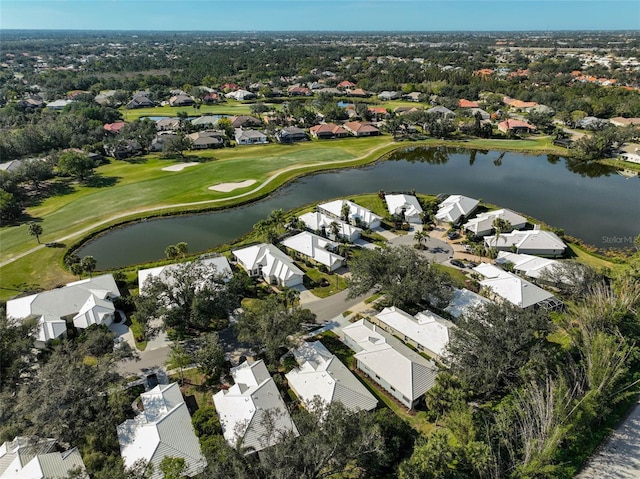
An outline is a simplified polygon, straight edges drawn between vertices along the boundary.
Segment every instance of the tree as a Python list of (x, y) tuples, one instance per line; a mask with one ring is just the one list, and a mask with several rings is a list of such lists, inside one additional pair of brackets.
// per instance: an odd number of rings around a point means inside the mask
[(29, 234), (36, 237), (38, 243), (40, 244), (40, 237), (43, 233), (43, 228), (40, 224), (36, 223), (29, 223)]
[(539, 279), (553, 285), (572, 299), (576, 299), (585, 296), (594, 285), (599, 284), (604, 280), (604, 276), (592, 267), (572, 260), (567, 260), (555, 264), (541, 271)]
[(424, 231), (417, 231), (414, 235), (414, 239), (420, 249), (425, 249), (428, 242), (430, 238), (429, 234)]
[(264, 351), (268, 360), (273, 363), (279, 359), (280, 349), (284, 347), (289, 347), (294, 344), (293, 337), (302, 332), (302, 324), (312, 322), (315, 317), (307, 310), (303, 310), (298, 307), (288, 308), (275, 297), (271, 296), (254, 307), (246, 310), (240, 317), (236, 324), (239, 340), (251, 343), (257, 351)]
[(21, 163), (17, 175), (21, 180), (30, 182), (34, 188), (39, 189), (42, 182), (51, 178), (54, 176), (52, 161), (48, 160), (33, 159), (31, 160), (26, 160)]
[(513, 227), (509, 221), (504, 219), (500, 217), (496, 217), (493, 221), (492, 224), (495, 234), (496, 245), (497, 245), (501, 234), (505, 233), (509, 233), (513, 231)]
[(342, 220), (346, 223), (349, 223), (351, 208), (349, 204), (345, 202), (344, 202), (341, 208), (341, 212), (340, 216)]
[(188, 251), (188, 244), (185, 242), (180, 242), (175, 245), (177, 251), (181, 256), (184, 259)]
[(463, 384), (468, 387), (478, 396), (484, 398), (491, 398), (522, 383), (521, 371), (526, 365), (529, 369), (544, 368), (550, 356), (550, 343), (546, 340), (547, 335), (553, 331), (554, 327), (545, 310), (524, 310), (507, 302), (500, 304), (491, 303), (477, 308), (457, 320), (457, 328), (452, 329), (450, 341), (447, 348), (448, 353), (447, 360), (453, 374), (457, 375)]
[(216, 333), (208, 333), (198, 342), (198, 346), (195, 355), (194, 359), (197, 364), (199, 369), (207, 378), (213, 382), (218, 382), (226, 361), (224, 350), (220, 344), (218, 334)]
[(351, 260), (350, 267), (352, 277), (349, 283), (349, 297), (355, 297), (364, 294), (376, 288), (384, 292), (391, 304), (401, 307), (412, 304), (417, 304), (425, 300), (433, 302), (438, 307), (445, 307), (453, 296), (453, 286), (451, 280), (447, 274), (433, 267), (431, 263), (413, 249), (409, 247), (400, 247), (371, 250), (363, 250)]
[(192, 148), (192, 142), (190, 138), (186, 136), (181, 131), (179, 133), (170, 137), (164, 142), (163, 147), (163, 155), (168, 156), (179, 156), (180, 158), (184, 158), (184, 151)]
[(227, 118), (220, 118), (216, 124), (217, 128), (224, 132), (228, 139), (231, 140), (235, 138), (235, 129), (233, 126), (231, 121)]
[(208, 266), (199, 261), (173, 265), (160, 276), (150, 276), (145, 282), (143, 292), (136, 301), (136, 319), (143, 324), (148, 336), (153, 336), (159, 328), (170, 328), (175, 330), (178, 335), (183, 335), (192, 330), (205, 331), (221, 326), (226, 326), (229, 312), (232, 308), (237, 307), (237, 299), (224, 285), (223, 279), (214, 266)]
[(341, 229), (340, 224), (335, 221), (332, 221), (329, 226), (329, 228), (330, 232), (334, 239), (340, 238), (339, 237)]
[(59, 156), (57, 167), (58, 173), (64, 176), (70, 176), (80, 181), (84, 181), (93, 175), (96, 164), (94, 160), (85, 154), (73, 152), (67, 152)]
[(36, 320), (17, 322), (6, 317), (4, 308), (0, 308), (0, 392), (7, 388), (13, 391), (17, 390), (17, 384), (24, 382), (29, 375), (29, 369), (35, 359), (33, 356), (33, 339), (32, 335), (37, 331), (38, 326)]
[(177, 343), (174, 343), (171, 348), (171, 351), (169, 357), (166, 362), (167, 369), (178, 369), (180, 380), (181, 386), (184, 382), (184, 368), (190, 365), (194, 362), (192, 357), (190, 353), (181, 345)]
[(256, 232), (261, 237), (268, 243), (274, 243), (279, 236), (275, 225), (272, 221), (267, 218), (258, 221), (253, 227)]
[(87, 273), (91, 276), (93, 271), (96, 269), (97, 263), (94, 257), (92, 256), (86, 256), (84, 257), (83, 257), (80, 263), (83, 272)]
[(159, 467), (163, 474), (163, 479), (180, 479), (183, 475), (186, 469), (186, 463), (184, 458), (174, 458), (166, 456), (162, 459)]

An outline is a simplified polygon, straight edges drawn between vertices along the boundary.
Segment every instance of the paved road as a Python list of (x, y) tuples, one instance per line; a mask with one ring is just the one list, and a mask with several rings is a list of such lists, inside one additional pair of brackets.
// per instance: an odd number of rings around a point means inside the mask
[(640, 479), (640, 399), (629, 415), (612, 434), (589, 461), (586, 466), (576, 479)]
[(367, 294), (351, 299), (347, 299), (348, 290), (346, 290), (326, 298), (304, 304), (303, 307), (311, 310), (316, 316), (316, 322), (321, 324), (331, 320), (345, 311), (350, 309), (357, 304), (361, 302), (371, 295)]

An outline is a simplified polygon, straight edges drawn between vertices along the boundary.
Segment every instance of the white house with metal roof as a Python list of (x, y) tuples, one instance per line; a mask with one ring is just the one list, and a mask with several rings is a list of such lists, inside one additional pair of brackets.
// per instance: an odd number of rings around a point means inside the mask
[(342, 211), (345, 204), (349, 206), (349, 214), (348, 218), (350, 223), (354, 224), (359, 227), (374, 229), (380, 226), (382, 218), (369, 210), (349, 200), (337, 200), (330, 202), (321, 204), (317, 207), (319, 211), (335, 218), (342, 218)]
[[(156, 277), (161, 279), (164, 281), (170, 280), (172, 271), (175, 271), (177, 266), (184, 263), (180, 263), (178, 264), (173, 264), (147, 269), (142, 269), (138, 271), (138, 277), (139, 293), (143, 294), (145, 290), (145, 283), (149, 277)], [(230, 264), (225, 256), (219, 256), (202, 258), (198, 260), (202, 265), (211, 270), (215, 270), (215, 274), (220, 276), (226, 283), (232, 276)]]
[(496, 266), (486, 263), (482, 263), (473, 270), (483, 276), (485, 279), (480, 281), (480, 285), (487, 290), (495, 297), (509, 302), (523, 309), (535, 306), (540, 306), (552, 308), (562, 305), (554, 296), (554, 295), (516, 275), (503, 270)]
[(8, 441), (0, 445), (0, 479), (66, 479), (71, 472), (77, 470), (85, 471), (85, 466), (77, 447), (60, 453), (56, 449), (56, 440), (49, 438), (37, 438), (17, 437), (12, 441)]
[(421, 215), (423, 211), (416, 197), (412, 195), (400, 194), (391, 194), (389, 195), (385, 195), (385, 199), (389, 213), (393, 215), (403, 216), (406, 222), (417, 224), (422, 224), (422, 220)]
[(143, 407), (143, 412), (119, 425), (117, 431), (121, 454), (126, 468), (132, 467), (136, 461), (143, 460), (154, 466), (150, 479), (160, 479), (164, 476), (160, 468), (160, 464), (165, 457), (184, 459), (185, 465), (184, 476), (191, 477), (203, 472), (208, 464), (201, 451), (199, 441), (192, 426), (191, 417), (177, 383), (166, 385), (158, 385), (153, 389), (140, 395)]
[(266, 281), (271, 284), (276, 284), (285, 287), (292, 287), (303, 283), (304, 272), (296, 266), (291, 258), (281, 251), (276, 246), (269, 244), (262, 243), (237, 250), (233, 250), (232, 253), (241, 267), (252, 277), (260, 276)]
[(374, 324), (364, 319), (342, 328), (343, 342), (356, 352), (357, 367), (409, 409), (413, 408), (427, 391), (434, 386), (437, 368), (433, 362), (425, 358), (412, 350)]
[(396, 307), (387, 307), (373, 317), (372, 321), (388, 332), (399, 337), (405, 342), (412, 345), (420, 351), (425, 351), (431, 355), (439, 358), (443, 356), (450, 337), (450, 330), (455, 327), (453, 323), (428, 310), (421, 312), (413, 316)]
[(510, 233), (501, 234), (497, 237), (493, 236), (488, 236), (483, 239), (487, 248), (494, 248), (499, 251), (512, 251), (514, 248), (516, 253), (546, 256), (561, 256), (566, 248), (566, 244), (555, 234), (551, 232), (538, 229), (533, 230), (519, 231), (514, 231)]
[(35, 343), (36, 347), (44, 347), (47, 341), (66, 336), (68, 323), (73, 323), (74, 327), (83, 329), (95, 324), (108, 326), (114, 321), (115, 308), (111, 300), (121, 296), (112, 274), (107, 274), (70, 283), (63, 287), (28, 296), (7, 301), (6, 308), (7, 317), (16, 320), (36, 319), (39, 327), (35, 335), (36, 339)]
[(310, 259), (327, 267), (330, 271), (334, 271), (345, 265), (346, 259), (332, 251), (337, 248), (338, 244), (320, 236), (305, 231), (288, 238), (282, 241), (282, 245)]
[(474, 309), (490, 303), (491, 301), (484, 297), (476, 293), (464, 288), (460, 289), (455, 289), (453, 297), (448, 306), (443, 310), (450, 314), (456, 319)]
[(477, 207), (479, 203), (478, 200), (461, 195), (450, 195), (449, 197), (439, 204), (439, 208), (435, 216), (437, 221), (451, 223), (455, 224), (464, 218), (468, 217)]
[(332, 235), (331, 228), (332, 223), (336, 223), (339, 229), (338, 233), (338, 237), (346, 240), (352, 242), (361, 237), (362, 229), (335, 217), (331, 217), (319, 211), (302, 214), (299, 218), (306, 226), (317, 234), (321, 234), (323, 232), (328, 235)]
[(471, 219), (463, 225), (464, 229), (471, 232), (477, 236), (485, 236), (491, 234), (494, 229), (493, 224), (496, 219), (501, 219), (509, 222), (513, 228), (513, 229), (518, 230), (526, 225), (528, 219), (508, 209), (499, 209), (482, 213)]
[(365, 410), (369, 411), (375, 409), (378, 401), (338, 358), (327, 350), (325, 346), (319, 341), (305, 342), (304, 344), (292, 352), (299, 366), (285, 375), (291, 388), (306, 407), (313, 405), (316, 396), (327, 406), (335, 401), (342, 403), (347, 409), (352, 411)]
[(526, 254), (520, 254), (500, 251), (495, 261), (496, 264), (503, 265), (509, 263), (513, 264), (513, 270), (520, 274), (537, 280), (544, 276), (545, 273), (549, 273), (555, 268), (561, 268), (563, 264), (559, 261)]
[(224, 437), (232, 447), (240, 446), (248, 453), (256, 452), (278, 443), (283, 434), (291, 434), (298, 435), (297, 429), (276, 386), (263, 361), (261, 360), (251, 364), (246, 361), (240, 365), (231, 369), (231, 375), (236, 383), (228, 389), (224, 389), (213, 395), (214, 404), (219, 417)]

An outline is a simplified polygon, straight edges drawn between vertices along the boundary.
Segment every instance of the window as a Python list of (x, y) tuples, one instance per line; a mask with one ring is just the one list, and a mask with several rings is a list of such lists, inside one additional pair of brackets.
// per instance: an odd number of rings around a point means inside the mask
[(392, 386), (390, 386), (391, 391), (396, 392), (395, 388)]

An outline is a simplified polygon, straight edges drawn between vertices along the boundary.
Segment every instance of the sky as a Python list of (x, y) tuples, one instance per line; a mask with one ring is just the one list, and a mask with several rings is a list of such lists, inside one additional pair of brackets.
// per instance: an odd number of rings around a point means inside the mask
[(640, 0), (0, 0), (0, 29), (114, 30), (289, 31), (496, 31), (567, 30), (640, 30)]

